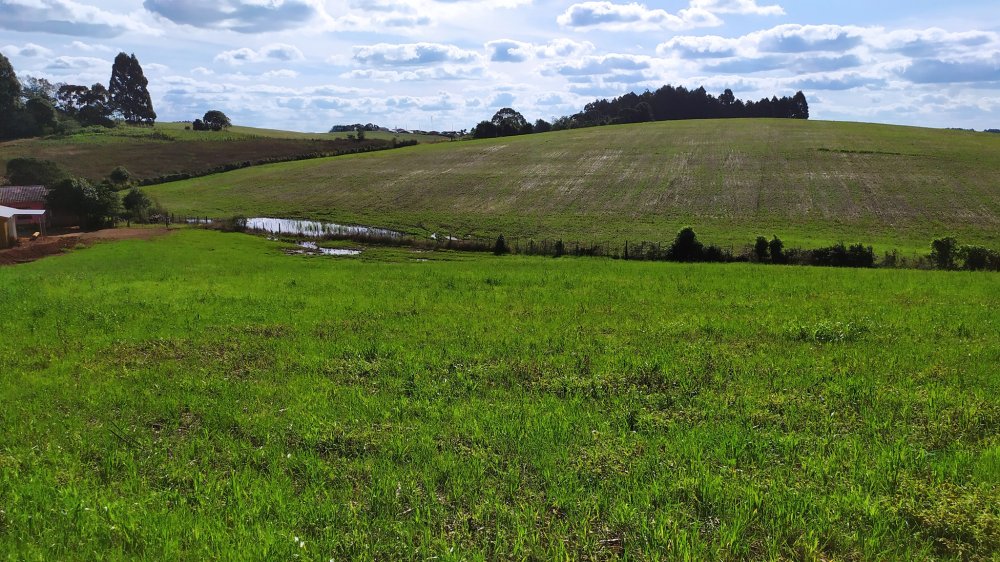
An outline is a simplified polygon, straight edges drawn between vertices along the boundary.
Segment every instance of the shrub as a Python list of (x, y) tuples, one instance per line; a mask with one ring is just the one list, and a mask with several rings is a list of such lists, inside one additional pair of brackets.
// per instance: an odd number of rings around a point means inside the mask
[(756, 239), (753, 250), (753, 254), (757, 262), (763, 262), (767, 260), (769, 246), (768, 241), (762, 236), (758, 236)]
[(69, 173), (54, 161), (35, 158), (14, 158), (7, 162), (7, 175), (9, 182), (13, 185), (43, 185), (47, 187), (51, 187), (70, 177)]
[(784, 243), (775, 235), (768, 244), (771, 260), (773, 263), (782, 264), (787, 262), (786, 257), (784, 254)]
[(696, 235), (692, 227), (688, 226), (681, 229), (677, 234), (673, 242), (667, 251), (666, 259), (672, 261), (688, 262), (699, 261), (702, 259), (703, 247), (702, 243), (697, 240)]
[(980, 246), (962, 245), (956, 254), (964, 261), (963, 268), (967, 270), (1000, 270), (1000, 254), (993, 250)]
[(47, 203), (51, 208), (65, 211), (70, 214), (79, 216), (84, 228), (97, 228), (114, 225), (115, 220), (122, 214), (122, 203), (117, 193), (107, 184), (92, 185), (86, 179), (65, 179), (54, 186), (50, 191), (47, 197)]
[(494, 255), (500, 255), (504, 254), (509, 253), (509, 248), (503, 235), (504, 234), (500, 234), (497, 239), (494, 245), (493, 250)]
[(941, 269), (955, 269), (956, 265), (955, 263), (957, 248), (957, 240), (952, 237), (946, 237), (933, 240), (931, 244), (931, 252), (930, 257), (936, 268)]
[(132, 174), (123, 166), (117, 166), (108, 177), (111, 182), (117, 186), (122, 186), (128, 183), (132, 178)]

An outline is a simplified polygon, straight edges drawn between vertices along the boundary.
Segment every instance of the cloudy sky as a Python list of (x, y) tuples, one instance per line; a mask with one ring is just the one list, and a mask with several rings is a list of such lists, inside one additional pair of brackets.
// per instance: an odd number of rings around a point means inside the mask
[(0, 51), (11, 60), (17, 73), (77, 84), (108, 83), (113, 58), (119, 50), (136, 54), (145, 72), (159, 120), (190, 120), (210, 109), (221, 109), (239, 124), (320, 132), (337, 123), (374, 122), (385, 126), (439, 130), (469, 128), (501, 107), (513, 106), (531, 120), (575, 113), (588, 101), (671, 84), (706, 88), (714, 94), (730, 87), (741, 99), (806, 92), (814, 119), (865, 121), (943, 127), (1000, 128), (1000, 11), (995, 0), (841, 0), (837, 1), (773, 0), (560, 1), (546, 0), (13, 0), (0, 0)]

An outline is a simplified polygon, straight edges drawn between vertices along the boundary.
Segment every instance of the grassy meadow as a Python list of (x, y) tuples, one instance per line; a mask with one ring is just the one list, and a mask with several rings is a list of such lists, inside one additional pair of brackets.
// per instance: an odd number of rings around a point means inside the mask
[(739, 250), (759, 235), (777, 235), (794, 246), (817, 247), (839, 242), (873, 244), (878, 252), (897, 248), (905, 254), (926, 253), (931, 239), (951, 234), (963, 242), (1000, 248), (1000, 194), (996, 178), (1000, 176), (1000, 135), (854, 123), (756, 119), (665, 122), (564, 131), (520, 137), (427, 145), (386, 152), (271, 165), (151, 187), (149, 191), (175, 213), (226, 218), (237, 214), (321, 219), (393, 228), (423, 234), (435, 232), (489, 237), (558, 238), (583, 242), (669, 241), (681, 226), (692, 225), (706, 241)]
[[(0, 269), (0, 553), (12, 560), (527, 560), (585, 559), (676, 560), (997, 560), (1000, 544), (1000, 279), (997, 274), (734, 265), (643, 263), (598, 259), (502, 257), (370, 247), (357, 259), (285, 255), (286, 244), (241, 234), (184, 229), (161, 239), (101, 244), (30, 264)], [(225, 180), (157, 192), (175, 206), (194, 193), (202, 214), (243, 192), (262, 211), (266, 171), (257, 188), (237, 174)], [(322, 164), (334, 180), (314, 192), (300, 185), (270, 210), (302, 210), (307, 191), (325, 201), (330, 187), (388, 161), (370, 156)], [(544, 147), (552, 135), (525, 140), (463, 144), (457, 154), (499, 154), (519, 141)], [(887, 167), (894, 158), (815, 152), (821, 171), (832, 159)], [(956, 203), (940, 202), (943, 218), (975, 199), (972, 185)], [(997, 164), (949, 164), (956, 188), (971, 181), (956, 170)], [(435, 146), (409, 151), (410, 163), (451, 149)], [(390, 189), (384, 178), (357, 196), (364, 202)], [(811, 147), (863, 146), (832, 143), (819, 124)], [(662, 159), (677, 162), (685, 148), (666, 143)], [(640, 191), (624, 197), (647, 214)], [(982, 200), (983, 214), (995, 219), (996, 203)], [(918, 157), (909, 181), (930, 168)], [(568, 211), (545, 228), (571, 223)], [(873, 146), (899, 150), (900, 139)], [(284, 173), (316, 174), (290, 165)], [(826, 201), (813, 183), (813, 202)], [(778, 202), (785, 191), (763, 191)]]

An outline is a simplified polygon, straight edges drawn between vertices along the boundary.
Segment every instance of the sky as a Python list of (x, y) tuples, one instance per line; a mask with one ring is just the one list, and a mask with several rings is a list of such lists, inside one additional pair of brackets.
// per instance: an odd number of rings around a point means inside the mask
[(335, 124), (372, 123), (393, 128), (432, 130), (467, 130), (502, 107), (513, 107), (531, 121), (576, 113), (589, 101), (670, 85), (705, 88), (716, 96), (728, 87), (742, 100), (806, 92), (812, 119), (859, 121), (935, 127), (1000, 128), (1000, 11), (995, 0), (836, 0), (673, 0), (660, 2), (513, 0), (0, 0), (0, 51), (10, 59), (19, 77), (31, 76), (73, 84), (108, 83), (115, 54), (135, 53), (148, 80), (154, 107), (161, 121), (191, 121), (211, 109), (223, 110), (236, 124), (301, 131), (326, 131)]

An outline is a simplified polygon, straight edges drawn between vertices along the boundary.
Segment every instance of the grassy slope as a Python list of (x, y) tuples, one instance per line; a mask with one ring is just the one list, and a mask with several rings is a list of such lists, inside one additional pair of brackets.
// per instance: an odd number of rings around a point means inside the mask
[[(230, 163), (320, 153), (333, 153), (355, 145), (343, 135), (290, 132), (235, 126), (225, 132), (197, 132), (184, 129), (185, 123), (161, 123), (152, 128), (121, 126), (111, 130), (91, 129), (65, 137), (22, 140), (0, 143), (0, 175), (5, 171), (7, 160), (15, 157), (28, 156), (54, 160), (65, 166), (74, 175), (100, 180), (118, 165), (125, 165), (138, 179), (151, 178), (178, 172), (199, 173)], [(402, 140), (415, 139), (425, 142), (439, 141), (441, 137), (371, 133), (367, 140), (390, 140), (395, 136)]]
[(283, 256), (277, 243), (242, 235), (187, 230), (164, 239), (107, 244), (27, 265), (0, 269), (0, 491), (0, 550), (15, 559), (191, 560), (306, 559), (606, 559), (621, 555), (636, 559), (987, 559), (1000, 549), (1000, 392), (996, 274), (638, 263), (615, 261), (420, 254), (443, 262), (418, 263), (401, 250), (371, 250), (364, 260)]
[(790, 242), (811, 245), (858, 241), (925, 251), (932, 237), (955, 233), (964, 241), (1000, 246), (1000, 136), (870, 124), (760, 120), (660, 122), (560, 132), (524, 137), (434, 145), (343, 159), (282, 164), (156, 187), (150, 191), (176, 212), (204, 215), (271, 215), (328, 219), (420, 231), (564, 238), (597, 241), (632, 239), (665, 240), (687, 222), (712, 241), (742, 245), (758, 234), (778, 234)]

